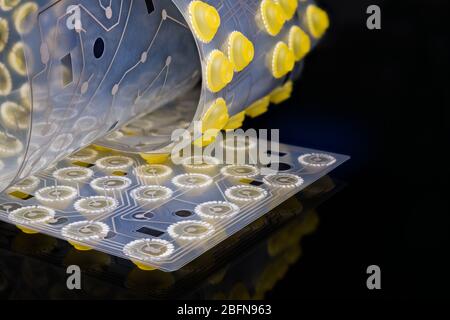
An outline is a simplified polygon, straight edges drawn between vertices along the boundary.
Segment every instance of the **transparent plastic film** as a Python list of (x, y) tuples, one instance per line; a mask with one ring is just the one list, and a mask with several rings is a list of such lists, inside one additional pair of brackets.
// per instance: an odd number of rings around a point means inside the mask
[(278, 155), (278, 161), (265, 164), (258, 160), (255, 164), (223, 163), (218, 158), (204, 155), (197, 159), (187, 158), (179, 165), (169, 159), (157, 164), (150, 164), (137, 154), (97, 150), (91, 147), (83, 150), (58, 163), (55, 167), (28, 178), (10, 189), (8, 193), (0, 194), (0, 219), (12, 224), (27, 234), (44, 233), (67, 241), (76, 249), (81, 251), (96, 250), (127, 259), (143, 270), (176, 271), (231, 236), (348, 160), (347, 156), (291, 146), (254, 140), (237, 144), (235, 139), (226, 138), (215, 143), (218, 150), (222, 149), (224, 153), (251, 152), (262, 145), (270, 146), (268, 153)]
[[(270, 103), (280, 103), (288, 98), (292, 91), (292, 80), (299, 75), (303, 59), (323, 35), (329, 24), (327, 14), (311, 1), (282, 0), (220, 1), (175, 0), (171, 1), (154, 0), (42, 1), (24, 1), (2, 0), (0, 8), (0, 101), (1, 105), (0, 132), (0, 189), (50, 166), (57, 161), (92, 143), (122, 151), (140, 153), (167, 153), (170, 149), (173, 129), (192, 128), (197, 121), (203, 123), (204, 129), (227, 130), (239, 128), (246, 116), (254, 117), (266, 112)], [(199, 137), (202, 144), (209, 144), (214, 137)]]
[(196, 46), (186, 22), (174, 4), (169, 1), (106, 0), (92, 1), (13, 1), (1, 0), (0, 5), (0, 101), (1, 108), (0, 127), (0, 190), (47, 167), (74, 152), (111, 133), (139, 115), (158, 109), (178, 96), (188, 92), (200, 81), (200, 66)]
[[(188, 125), (192, 130), (195, 123), (201, 123), (204, 130), (213, 129), (217, 132), (221, 130), (231, 130), (241, 127), (245, 118), (258, 116), (266, 112), (271, 103), (278, 104), (288, 99), (293, 91), (293, 81), (300, 75), (304, 58), (317, 44), (328, 28), (329, 22), (327, 14), (312, 1), (282, 0), (261, 0), (239, 1), (233, 0), (209, 1), (173, 0), (188, 23), (197, 47), (201, 63), (202, 86), (196, 89), (198, 91), (155, 112), (149, 113), (137, 122), (131, 123), (124, 130), (98, 142), (102, 145), (114, 149), (130, 152), (150, 153), (155, 151), (154, 145), (165, 141), (169, 147), (165, 151), (170, 150), (171, 135), (174, 129)], [(214, 137), (199, 137), (200, 144), (207, 145), (212, 142)], [(216, 115), (212, 122), (209, 116), (212, 112)], [(164, 148), (155, 153), (164, 152)], [(224, 118), (229, 121), (220, 121)]]
[[(131, 260), (140, 269), (174, 271), (190, 262), (348, 160), (347, 156), (280, 144), (255, 136), (238, 142), (225, 136), (242, 126), (246, 117), (253, 118), (265, 113), (271, 105), (277, 105), (290, 98), (294, 82), (302, 70), (304, 59), (324, 35), (329, 25), (328, 14), (309, 0), (37, 0), (0, 0), (0, 220), (13, 224), (27, 234), (43, 233), (65, 240), (82, 252), (93, 249)], [(187, 129), (188, 150), (200, 151), (199, 158), (181, 153), (185, 159), (179, 159), (173, 136), (176, 129)], [(245, 155), (251, 163), (219, 158), (220, 153), (230, 155)], [(215, 153), (206, 154), (210, 146)]]

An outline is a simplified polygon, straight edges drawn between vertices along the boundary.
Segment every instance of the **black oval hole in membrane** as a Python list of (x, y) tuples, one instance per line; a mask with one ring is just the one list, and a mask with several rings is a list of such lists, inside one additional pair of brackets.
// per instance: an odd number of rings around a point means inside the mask
[(132, 218), (138, 220), (143, 220), (152, 219), (154, 216), (154, 214), (150, 212), (137, 212), (132, 215)]
[(95, 58), (99, 59), (100, 58), (103, 56), (105, 48), (104, 40), (101, 38), (97, 38), (94, 44), (94, 46), (93, 50)]
[(293, 168), (292, 167), (290, 164), (284, 163), (272, 163), (268, 165), (267, 166), (267, 167), (273, 170), (280, 171), (287, 171)]
[(184, 218), (185, 218), (189, 217), (193, 215), (193, 212), (188, 210), (179, 210), (178, 212), (177, 210), (174, 214), (179, 217)]

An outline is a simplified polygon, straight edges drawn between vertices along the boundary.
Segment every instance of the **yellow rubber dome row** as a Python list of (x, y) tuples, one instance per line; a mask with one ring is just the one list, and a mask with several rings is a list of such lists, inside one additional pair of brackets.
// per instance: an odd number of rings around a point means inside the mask
[(311, 34), (315, 38), (321, 38), (330, 26), (330, 23), (328, 15), (325, 11), (318, 7), (314, 5), (309, 5), (306, 11), (306, 23)]
[(235, 31), (230, 34), (228, 39), (227, 52), (228, 56), (219, 50), (213, 50), (208, 57), (206, 65), (206, 85), (211, 92), (215, 93), (220, 91), (223, 89), (233, 80), (234, 72), (239, 72), (243, 70), (253, 61), (255, 53), (254, 47), (252, 42), (240, 32)]
[(263, 98), (257, 101), (251, 105), (245, 110), (245, 114), (251, 118), (255, 118), (267, 112), (271, 103), (275, 104), (279, 104), (287, 100), (291, 97), (293, 90), (293, 81), (289, 81), (282, 86), (276, 89), (270, 94)]
[[(207, 62), (206, 73), (206, 81), (208, 89), (214, 93), (221, 90), (232, 81), (234, 71), (239, 72), (246, 68), (253, 60), (255, 53), (253, 43), (239, 31), (233, 31), (229, 37), (227, 47), (227, 56), (222, 52), (218, 50), (214, 50), (210, 55)], [(216, 8), (202, 1), (195, 0), (191, 2), (188, 9), (191, 23), (194, 33), (199, 40), (205, 43), (211, 42), (215, 36), (221, 24), (221, 18)]]

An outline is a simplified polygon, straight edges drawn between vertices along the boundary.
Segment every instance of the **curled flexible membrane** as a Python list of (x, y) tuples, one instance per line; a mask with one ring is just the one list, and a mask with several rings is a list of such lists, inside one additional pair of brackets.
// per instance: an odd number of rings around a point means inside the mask
[[(204, 131), (240, 128), (245, 116), (254, 117), (266, 111), (270, 103), (279, 103), (288, 98), (292, 90), (292, 82), (301, 70), (302, 59), (316, 44), (328, 27), (328, 16), (310, 0), (211, 0), (207, 1), (187, 0), (34, 0), (0, 0), (0, 191), (93, 143), (113, 149), (142, 154), (166, 152), (170, 149), (172, 130), (179, 128), (192, 129), (196, 121), (202, 121)], [(213, 140), (214, 136), (202, 136), (199, 141), (203, 146)]]

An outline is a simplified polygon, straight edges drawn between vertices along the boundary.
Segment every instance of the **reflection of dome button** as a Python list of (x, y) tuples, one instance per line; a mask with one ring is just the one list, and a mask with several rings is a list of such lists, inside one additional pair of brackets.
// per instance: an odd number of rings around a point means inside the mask
[(190, 16), (191, 24), (198, 39), (205, 43), (209, 43), (213, 39), (217, 32), (220, 26), (221, 22), (220, 16), (216, 9), (212, 6), (208, 4), (201, 1), (192, 1), (189, 6), (189, 12)]
[(272, 73), (275, 78), (279, 79), (286, 75), (293, 70), (295, 63), (295, 59), (294, 54), (284, 42), (279, 42), (276, 46), (273, 53), (272, 62)]
[(306, 11), (306, 19), (309, 30), (313, 37), (317, 38), (321, 38), (329, 27), (330, 23), (328, 15), (325, 11), (318, 7), (314, 5), (309, 5)]
[(206, 68), (206, 80), (207, 86), (210, 91), (215, 93), (220, 91), (228, 85), (233, 79), (234, 73), (234, 69), (232, 64), (225, 55), (225, 54), (218, 50), (213, 50), (209, 56)]
[(265, 28), (268, 33), (272, 36), (276, 36), (280, 32), (284, 25), (286, 21), (286, 17), (282, 7), (278, 4), (271, 0), (263, 0), (260, 7), (262, 20)]
[(275, 2), (279, 4), (282, 8), (284, 12), (287, 19), (288, 20), (292, 19), (294, 16), (298, 7), (298, 0), (275, 0)]
[(289, 48), (293, 51), (295, 58), (297, 62), (301, 60), (310, 52), (311, 48), (311, 42), (309, 37), (301, 28), (297, 26), (293, 26), (290, 30), (289, 35)]
[(240, 32), (235, 31), (231, 33), (229, 38), (228, 49), (228, 56), (230, 61), (234, 66), (234, 71), (239, 72), (246, 68), (253, 60), (255, 52), (253, 43), (246, 37)]

